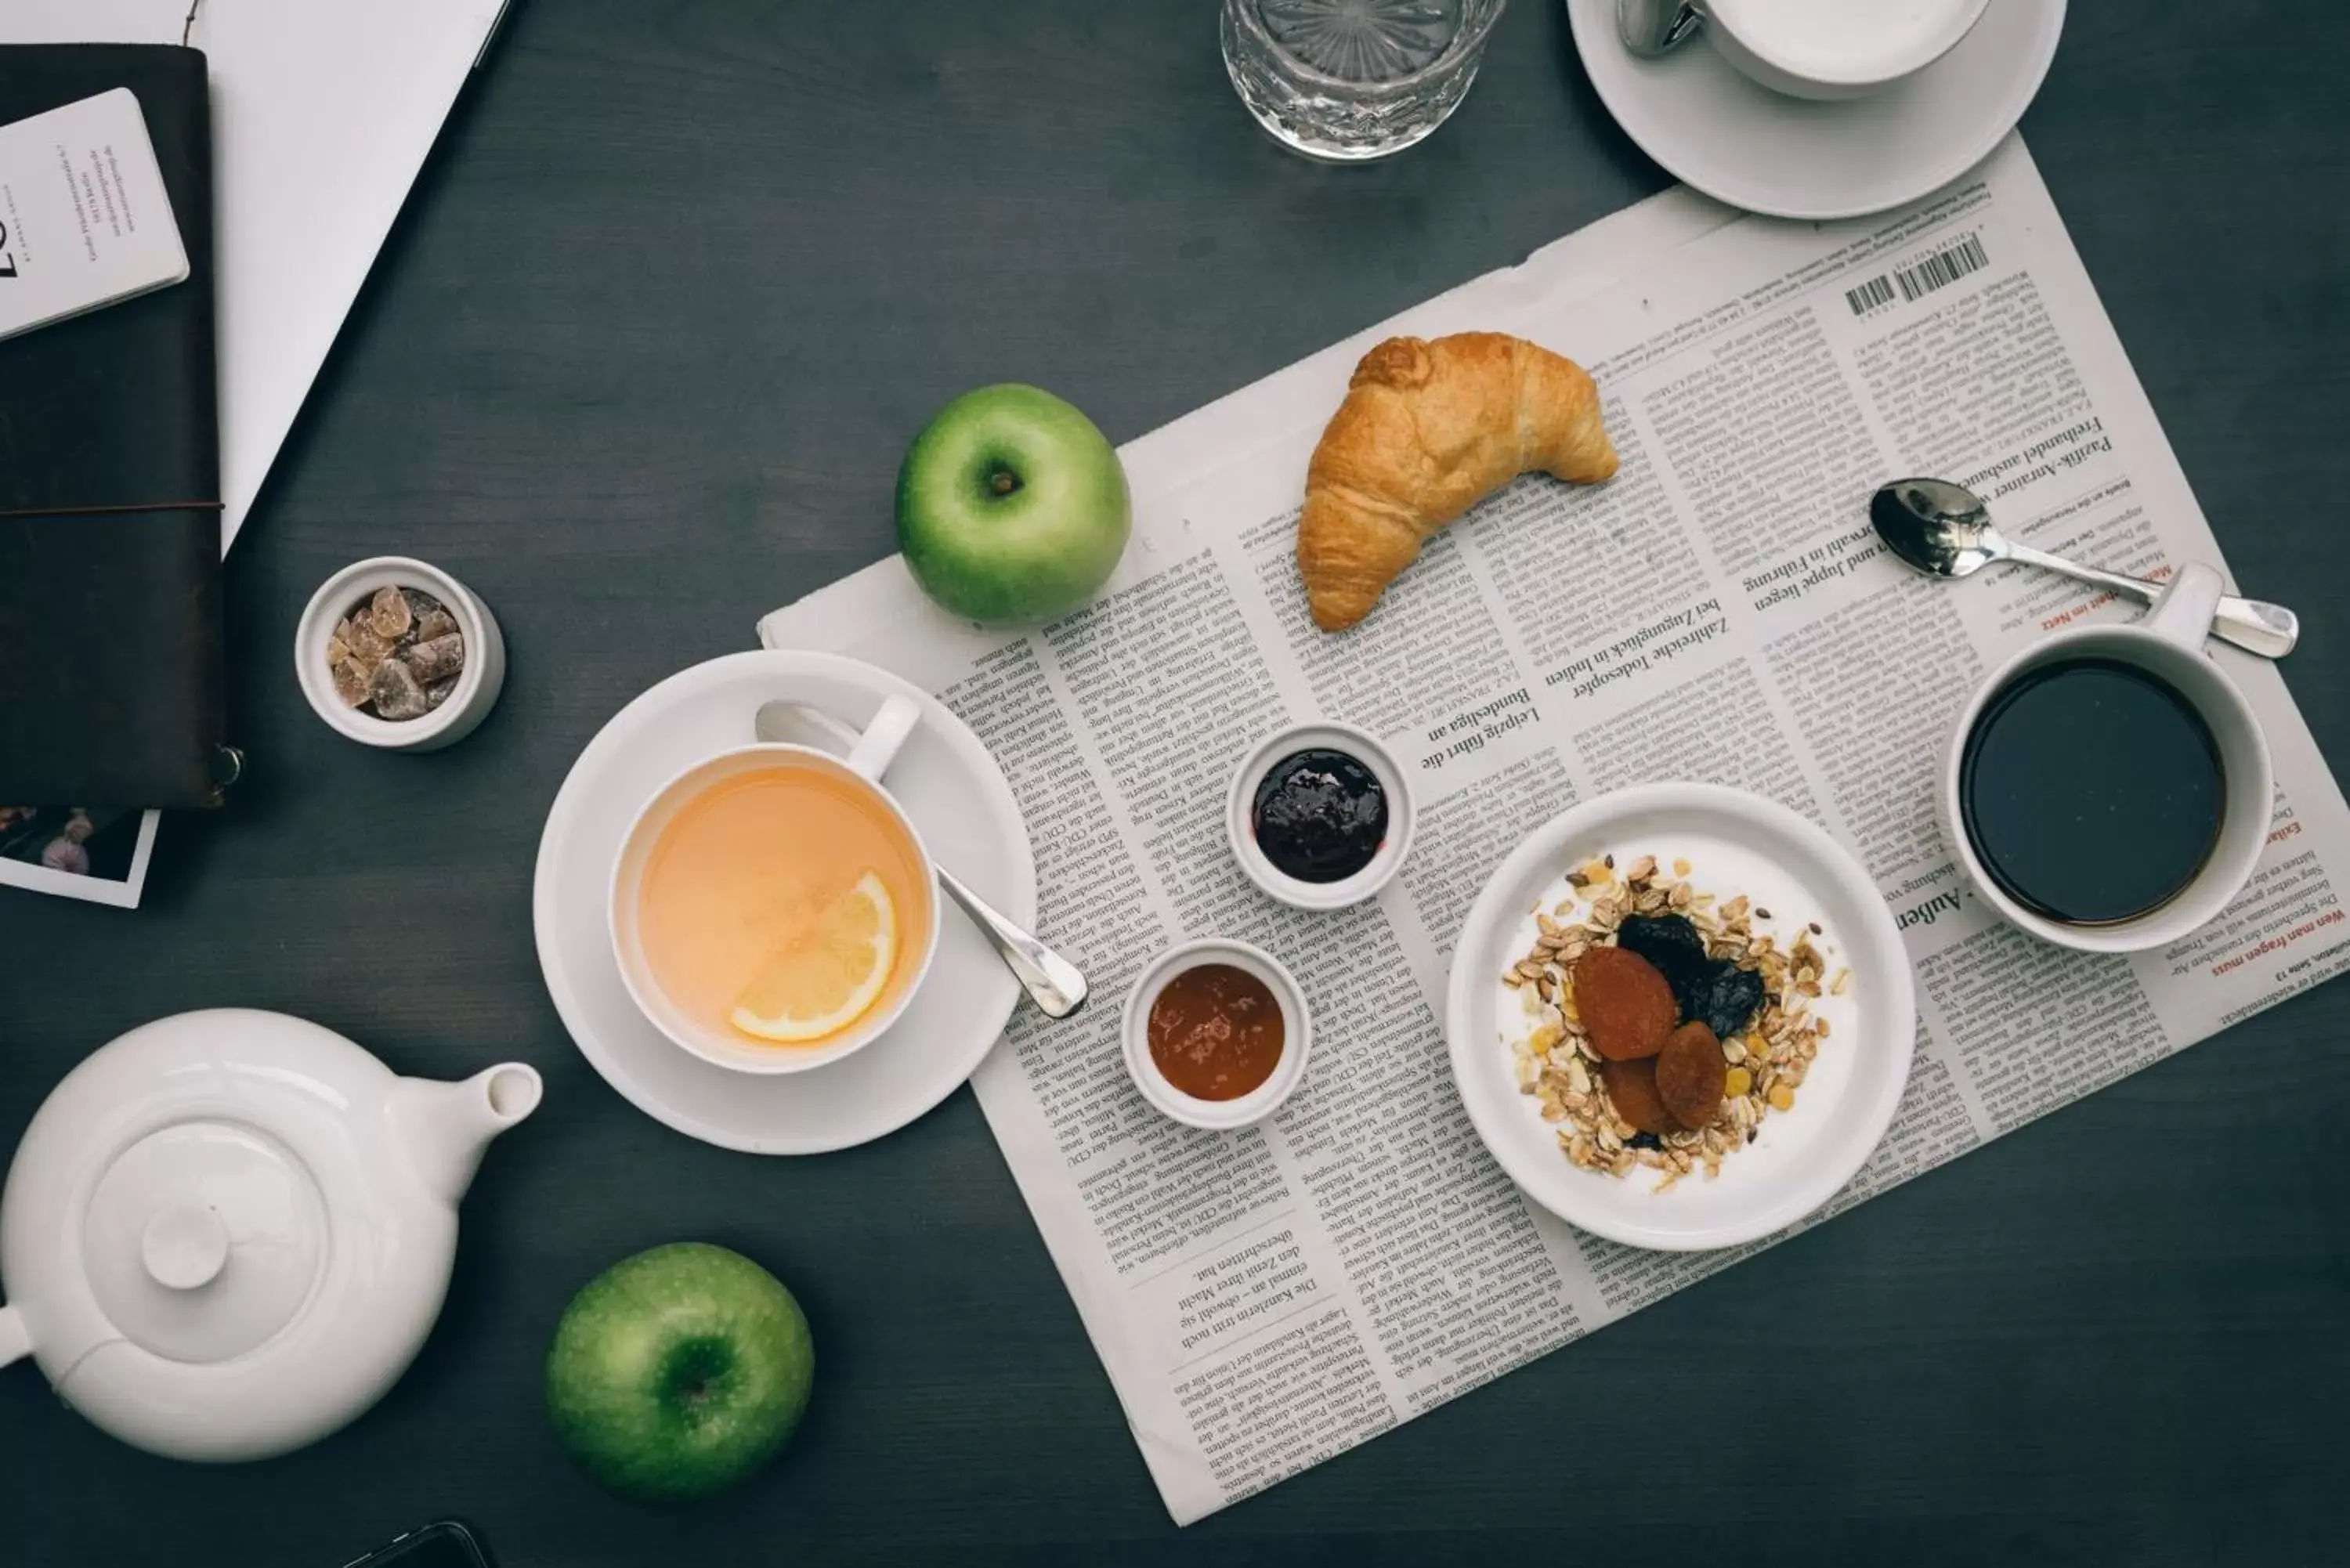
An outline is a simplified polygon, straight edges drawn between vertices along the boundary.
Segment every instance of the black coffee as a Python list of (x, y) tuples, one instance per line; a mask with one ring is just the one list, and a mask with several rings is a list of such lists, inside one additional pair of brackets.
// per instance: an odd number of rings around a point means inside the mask
[(2106, 924), (2129, 919), (2165, 904), (2196, 878), (2217, 838), (2225, 805), (2225, 780), (2215, 739), (2199, 713), (2169, 684), (2137, 666), (2102, 659), (2079, 659), (2033, 669), (1998, 692), (1980, 715), (1962, 752), (1960, 789), (1964, 831), (1997, 886), (2037, 914), (2074, 925)]

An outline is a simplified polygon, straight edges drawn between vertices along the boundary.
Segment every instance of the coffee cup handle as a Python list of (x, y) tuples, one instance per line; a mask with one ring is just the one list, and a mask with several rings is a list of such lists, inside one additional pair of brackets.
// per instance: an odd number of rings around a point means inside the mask
[(2202, 653), (2220, 598), (2224, 596), (2224, 582), (2213, 568), (2200, 563), (2184, 563), (2139, 622), (2139, 627), (2190, 652)]
[(901, 694), (891, 694), (885, 701), (846, 757), (846, 765), (873, 784), (879, 784), (900, 749), (920, 721), (920, 708), (915, 701)]

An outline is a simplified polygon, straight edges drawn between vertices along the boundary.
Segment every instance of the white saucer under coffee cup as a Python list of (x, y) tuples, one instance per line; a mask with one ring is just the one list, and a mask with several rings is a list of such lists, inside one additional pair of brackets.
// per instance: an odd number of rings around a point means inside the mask
[(1642, 58), (1627, 49), (1618, 32), (1617, 0), (1565, 0), (1575, 47), (1600, 100), (1630, 138), (1676, 178), (1718, 201), (1757, 213), (1805, 221), (1843, 219), (1905, 207), (1957, 179), (1994, 153), (2033, 101), (2058, 50), (2067, 0), (1993, 0), (1960, 42), (1929, 67), (1862, 96), (1825, 103), (1771, 89), (1731, 63), (1719, 28), (1660, 57)]
[[(2206, 652), (2206, 639), (2224, 583), (2210, 566), (2189, 562), (2145, 615), (2135, 622), (2074, 628), (2041, 639), (2006, 660), (1986, 676), (1960, 713), (1941, 763), (1936, 799), (1944, 836), (1978, 897), (2013, 925), (2050, 943), (2083, 951), (2117, 953), (2158, 949), (2182, 939), (2218, 917), (2248, 882), (2265, 844), (2272, 819), (2274, 778), (2264, 734), (2247, 697)], [(2065, 923), (2030, 909), (1999, 888), (1965, 832), (1960, 778), (1967, 741), (1989, 703), (2024, 673), (2055, 662), (2085, 658), (2109, 659), (2144, 670), (2178, 692), (2200, 716), (2217, 748), (2225, 790), (2219, 832), (2199, 872), (2181, 891), (2150, 910), (2126, 920), (2093, 925)]]
[(720, 1066), (744, 1073), (769, 1075), (802, 1072), (838, 1061), (880, 1037), (900, 1015), (920, 987), (939, 948), (940, 898), (926, 897), (927, 918), (903, 934), (898, 962), (915, 965), (906, 982), (847, 1029), (817, 1044), (761, 1044), (699, 1021), (669, 997), (649, 963), (639, 923), (642, 878), (660, 835), (683, 805), (727, 777), (764, 770), (784, 763), (817, 771), (850, 785), (898, 825), (920, 857), (922, 888), (933, 887), (934, 863), (916, 826), (882, 784), (883, 775), (920, 722), (921, 709), (909, 697), (890, 695), (846, 758), (798, 744), (764, 742), (733, 748), (704, 758), (676, 774), (647, 801), (620, 841), (609, 884), (608, 919), (613, 951), (624, 986), (644, 1017), (681, 1049)]
[(1702, 0), (1708, 32), (1715, 49), (1740, 70), (1766, 88), (1797, 98), (1838, 99), (1871, 94), (1924, 70), (1959, 44), (1981, 18), (1990, 0)]

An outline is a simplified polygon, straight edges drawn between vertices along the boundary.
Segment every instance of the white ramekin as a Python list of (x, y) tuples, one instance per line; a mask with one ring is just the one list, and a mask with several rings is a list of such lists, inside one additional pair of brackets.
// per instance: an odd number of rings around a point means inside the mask
[[(1232, 852), (1254, 884), (1269, 895), (1294, 907), (1312, 910), (1333, 910), (1357, 904), (1376, 895), (1397, 873), (1409, 852), (1414, 826), (1415, 807), (1408, 779), (1399, 763), (1376, 737), (1352, 726), (1317, 722), (1274, 732), (1250, 751), (1235, 772), (1228, 794), (1226, 818)], [(1331, 749), (1355, 756), (1378, 779), (1388, 812), (1386, 835), (1372, 859), (1360, 870), (1341, 881), (1310, 883), (1286, 875), (1274, 865), (1255, 841), (1252, 810), (1256, 788), (1275, 764), (1301, 750)]]
[[(1274, 1114), (1304, 1080), (1311, 1042), (1311, 1019), (1305, 993), (1291, 971), (1270, 954), (1251, 944), (1230, 939), (1210, 938), (1183, 943), (1160, 953), (1145, 967), (1129, 991), (1120, 1018), (1125, 1064), (1139, 1090), (1152, 1106), (1177, 1122), (1209, 1130), (1232, 1130), (1254, 1125)], [(1281, 1008), (1284, 1030), (1283, 1055), (1265, 1082), (1245, 1095), (1222, 1101), (1198, 1098), (1176, 1088), (1159, 1069), (1149, 1050), (1148, 1016), (1159, 995), (1178, 974), (1205, 963), (1225, 963), (1250, 972), (1268, 986)]]
[[(316, 591), (299, 619), (294, 641), (294, 659), (300, 686), (315, 712), (332, 728), (361, 744), (394, 751), (427, 752), (449, 746), (471, 732), (496, 702), (505, 675), (505, 648), (496, 621), (479, 597), (444, 571), (412, 557), (380, 556), (357, 562), (334, 574)], [(437, 597), (456, 621), (464, 641), (465, 662), (456, 687), (442, 705), (414, 720), (393, 722), (347, 706), (336, 691), (326, 649), (336, 628), (356, 604), (385, 586), (417, 589)]]

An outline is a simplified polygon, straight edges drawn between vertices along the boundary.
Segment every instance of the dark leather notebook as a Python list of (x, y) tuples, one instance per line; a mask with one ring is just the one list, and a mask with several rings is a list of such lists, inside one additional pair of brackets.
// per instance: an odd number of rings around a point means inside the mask
[(224, 733), (219, 483), (214, 342), (212, 161), (206, 63), (202, 52), (166, 45), (0, 46), (0, 125), (124, 87), (140, 101), (192, 271), (186, 281), (0, 342), (0, 803), (172, 807), (217, 805)]

